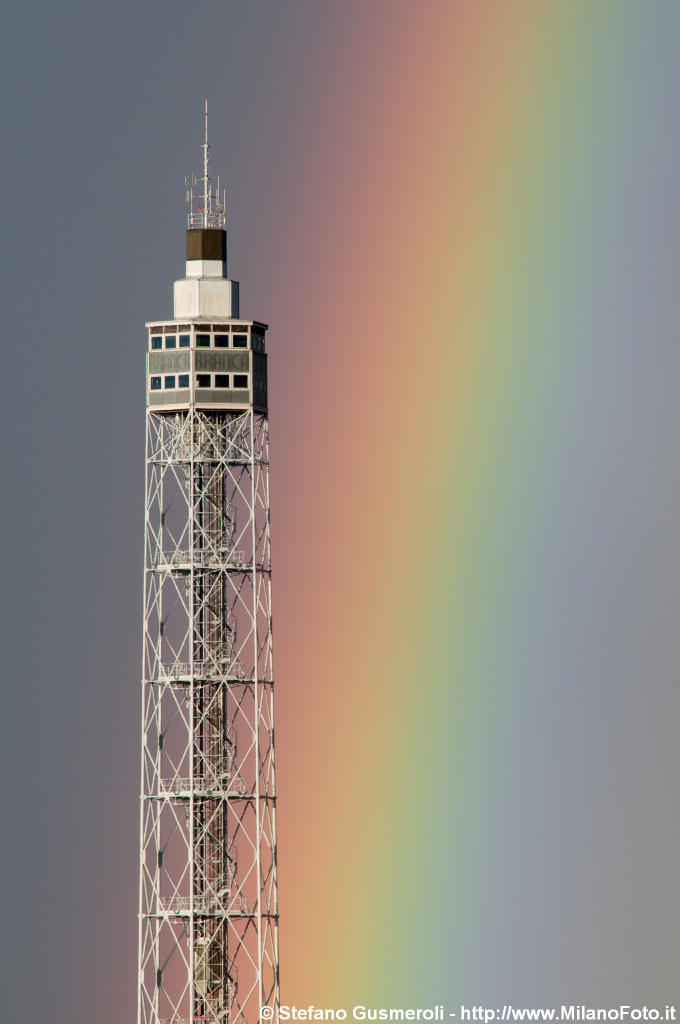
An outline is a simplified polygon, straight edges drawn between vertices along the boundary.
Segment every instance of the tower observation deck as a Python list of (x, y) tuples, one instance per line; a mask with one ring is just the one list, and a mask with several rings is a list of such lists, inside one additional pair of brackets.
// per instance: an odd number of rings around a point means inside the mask
[(148, 322), (146, 446), (145, 566), (144, 576), (138, 995), (138, 1024), (256, 1024), (265, 1005), (278, 1010), (278, 938), (269, 511), (266, 324), (239, 316), (238, 284), (228, 279), (224, 208), (208, 179), (207, 108), (202, 193), (194, 194), (195, 177), (187, 181), (190, 207), (186, 243), (186, 278), (175, 282), (173, 318)]

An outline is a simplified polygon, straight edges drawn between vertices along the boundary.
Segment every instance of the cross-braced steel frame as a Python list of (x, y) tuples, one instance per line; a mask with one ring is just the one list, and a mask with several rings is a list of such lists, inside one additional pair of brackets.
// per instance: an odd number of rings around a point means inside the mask
[(140, 867), (138, 1024), (256, 1024), (265, 1005), (278, 1011), (278, 939), (268, 463), (268, 427), (266, 415), (252, 411), (200, 411), (191, 406), (177, 412), (147, 412)]

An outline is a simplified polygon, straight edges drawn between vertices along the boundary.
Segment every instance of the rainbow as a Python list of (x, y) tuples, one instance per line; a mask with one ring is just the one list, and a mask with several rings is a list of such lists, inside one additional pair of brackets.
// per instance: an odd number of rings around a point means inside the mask
[[(443, 2), (359, 4), (356, 28), (328, 41), (338, 73), (320, 118), (300, 163), (307, 184), (289, 254), (296, 292), (279, 298), (272, 316), (272, 466), (278, 721), (282, 999), (325, 1006), (410, 1005), (523, 997), (527, 1001), (613, 989), (620, 963), (634, 961), (645, 978), (641, 939), (621, 928), (617, 910), (629, 897), (633, 868), (618, 845), (627, 792), (608, 773), (622, 767), (615, 695), (631, 659), (624, 632), (635, 616), (624, 569), (649, 524), (620, 446), (636, 438), (627, 417), (646, 358), (638, 348), (649, 279), (639, 252), (649, 251), (659, 224), (653, 193), (667, 185), (659, 123), (649, 119), (669, 85), (678, 20), (672, 4), (619, 2)], [(650, 922), (661, 910), (660, 894), (650, 893)]]

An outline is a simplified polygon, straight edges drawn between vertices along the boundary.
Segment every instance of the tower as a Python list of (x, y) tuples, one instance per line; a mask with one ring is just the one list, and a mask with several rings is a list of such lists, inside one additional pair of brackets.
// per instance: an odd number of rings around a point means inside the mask
[(206, 103), (202, 179), (187, 179), (186, 278), (175, 283), (173, 319), (148, 322), (141, 776), (138, 993), (138, 1024), (257, 1024), (263, 1007), (278, 1008), (278, 937), (269, 510), (266, 324), (240, 317), (238, 284), (228, 279), (224, 197), (210, 185)]

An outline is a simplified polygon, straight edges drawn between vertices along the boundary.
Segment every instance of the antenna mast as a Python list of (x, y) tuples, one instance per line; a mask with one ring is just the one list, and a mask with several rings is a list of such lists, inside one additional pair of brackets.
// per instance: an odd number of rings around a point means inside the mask
[(204, 197), (203, 220), (203, 227), (208, 229), (209, 214), (211, 199), (211, 194), (209, 178), (209, 158), (208, 153), (209, 149), (208, 136), (208, 102), (206, 98), (205, 105), (205, 129), (203, 149), (204, 153)]
[[(200, 183), (202, 179), (193, 174), (185, 176), (186, 194), (186, 199), (189, 209), (187, 220), (189, 228), (213, 228), (226, 229), (226, 190), (220, 193), (219, 176), (217, 190), (213, 191), (210, 183), (209, 170), (208, 112), (208, 103), (206, 99), (204, 110), (204, 140), (201, 146), (203, 151), (202, 198), (200, 192), (194, 192), (194, 187)], [(199, 204), (195, 210), (194, 206), (195, 199)]]

